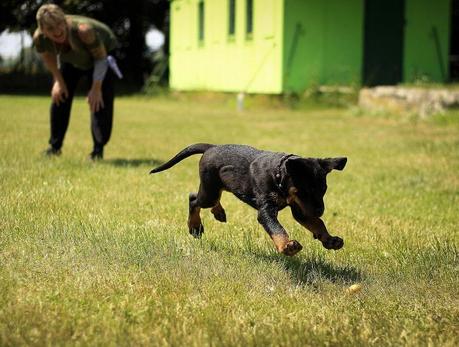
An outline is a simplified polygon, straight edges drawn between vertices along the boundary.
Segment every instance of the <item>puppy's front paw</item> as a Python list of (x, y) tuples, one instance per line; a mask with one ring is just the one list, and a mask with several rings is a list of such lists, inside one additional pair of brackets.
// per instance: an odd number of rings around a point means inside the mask
[(283, 254), (289, 256), (293, 256), (303, 249), (302, 245), (299, 242), (295, 240), (290, 240), (285, 247), (282, 252)]
[(202, 224), (199, 224), (201, 225), (195, 227), (193, 226), (189, 228), (189, 233), (194, 237), (198, 239), (202, 237), (202, 235), (204, 232), (204, 228)]
[(322, 242), (324, 248), (329, 249), (337, 250), (342, 248), (344, 244), (344, 240), (339, 237), (335, 236), (330, 236), (326, 241)]

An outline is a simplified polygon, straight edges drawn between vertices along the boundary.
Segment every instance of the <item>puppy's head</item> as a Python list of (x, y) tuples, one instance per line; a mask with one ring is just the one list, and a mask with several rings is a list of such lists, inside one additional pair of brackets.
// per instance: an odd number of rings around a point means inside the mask
[(300, 158), (297, 157), (289, 159), (286, 163), (287, 172), (290, 176), (292, 181), (292, 185), (289, 190), (289, 203), (294, 203), (299, 207), (306, 216), (319, 217), (324, 213), (324, 203), (323, 198), (327, 189), (326, 176), (332, 170), (343, 170), (347, 161), (346, 157), (320, 159), (316, 158)]

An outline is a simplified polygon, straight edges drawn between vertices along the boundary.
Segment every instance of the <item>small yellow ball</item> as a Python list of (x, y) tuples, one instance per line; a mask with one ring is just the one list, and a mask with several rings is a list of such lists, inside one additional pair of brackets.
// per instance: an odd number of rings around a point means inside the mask
[(350, 294), (355, 294), (361, 291), (362, 289), (362, 285), (360, 284), (355, 284), (351, 285), (351, 286), (347, 288), (347, 292)]

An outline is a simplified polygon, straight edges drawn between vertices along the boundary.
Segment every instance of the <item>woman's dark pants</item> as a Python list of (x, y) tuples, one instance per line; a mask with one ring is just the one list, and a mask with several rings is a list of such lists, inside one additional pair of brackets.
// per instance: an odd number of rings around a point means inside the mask
[[(67, 87), (68, 93), (68, 97), (58, 105), (54, 101), (51, 105), (50, 116), (51, 126), (51, 134), (49, 142), (52, 147), (57, 150), (62, 147), (65, 135), (68, 127), (72, 102), (77, 84), (81, 78), (86, 77), (92, 82), (93, 69), (87, 70), (81, 70), (76, 68), (70, 64), (64, 62), (60, 69)], [(94, 144), (93, 153), (102, 153), (104, 145), (109, 141), (112, 129), (114, 94), (114, 75), (112, 71), (108, 69), (102, 84), (102, 91), (104, 107), (97, 112), (91, 114), (91, 131)]]

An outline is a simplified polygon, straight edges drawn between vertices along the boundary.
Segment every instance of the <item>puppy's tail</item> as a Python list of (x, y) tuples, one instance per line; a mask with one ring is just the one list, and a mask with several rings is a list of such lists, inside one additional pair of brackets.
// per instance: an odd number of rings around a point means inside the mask
[(168, 169), (188, 157), (197, 154), (201, 154), (211, 148), (216, 146), (212, 144), (201, 143), (197, 143), (189, 146), (185, 148), (177, 154), (171, 159), (167, 162), (154, 169), (151, 170), (150, 173), (151, 174), (163, 171)]

